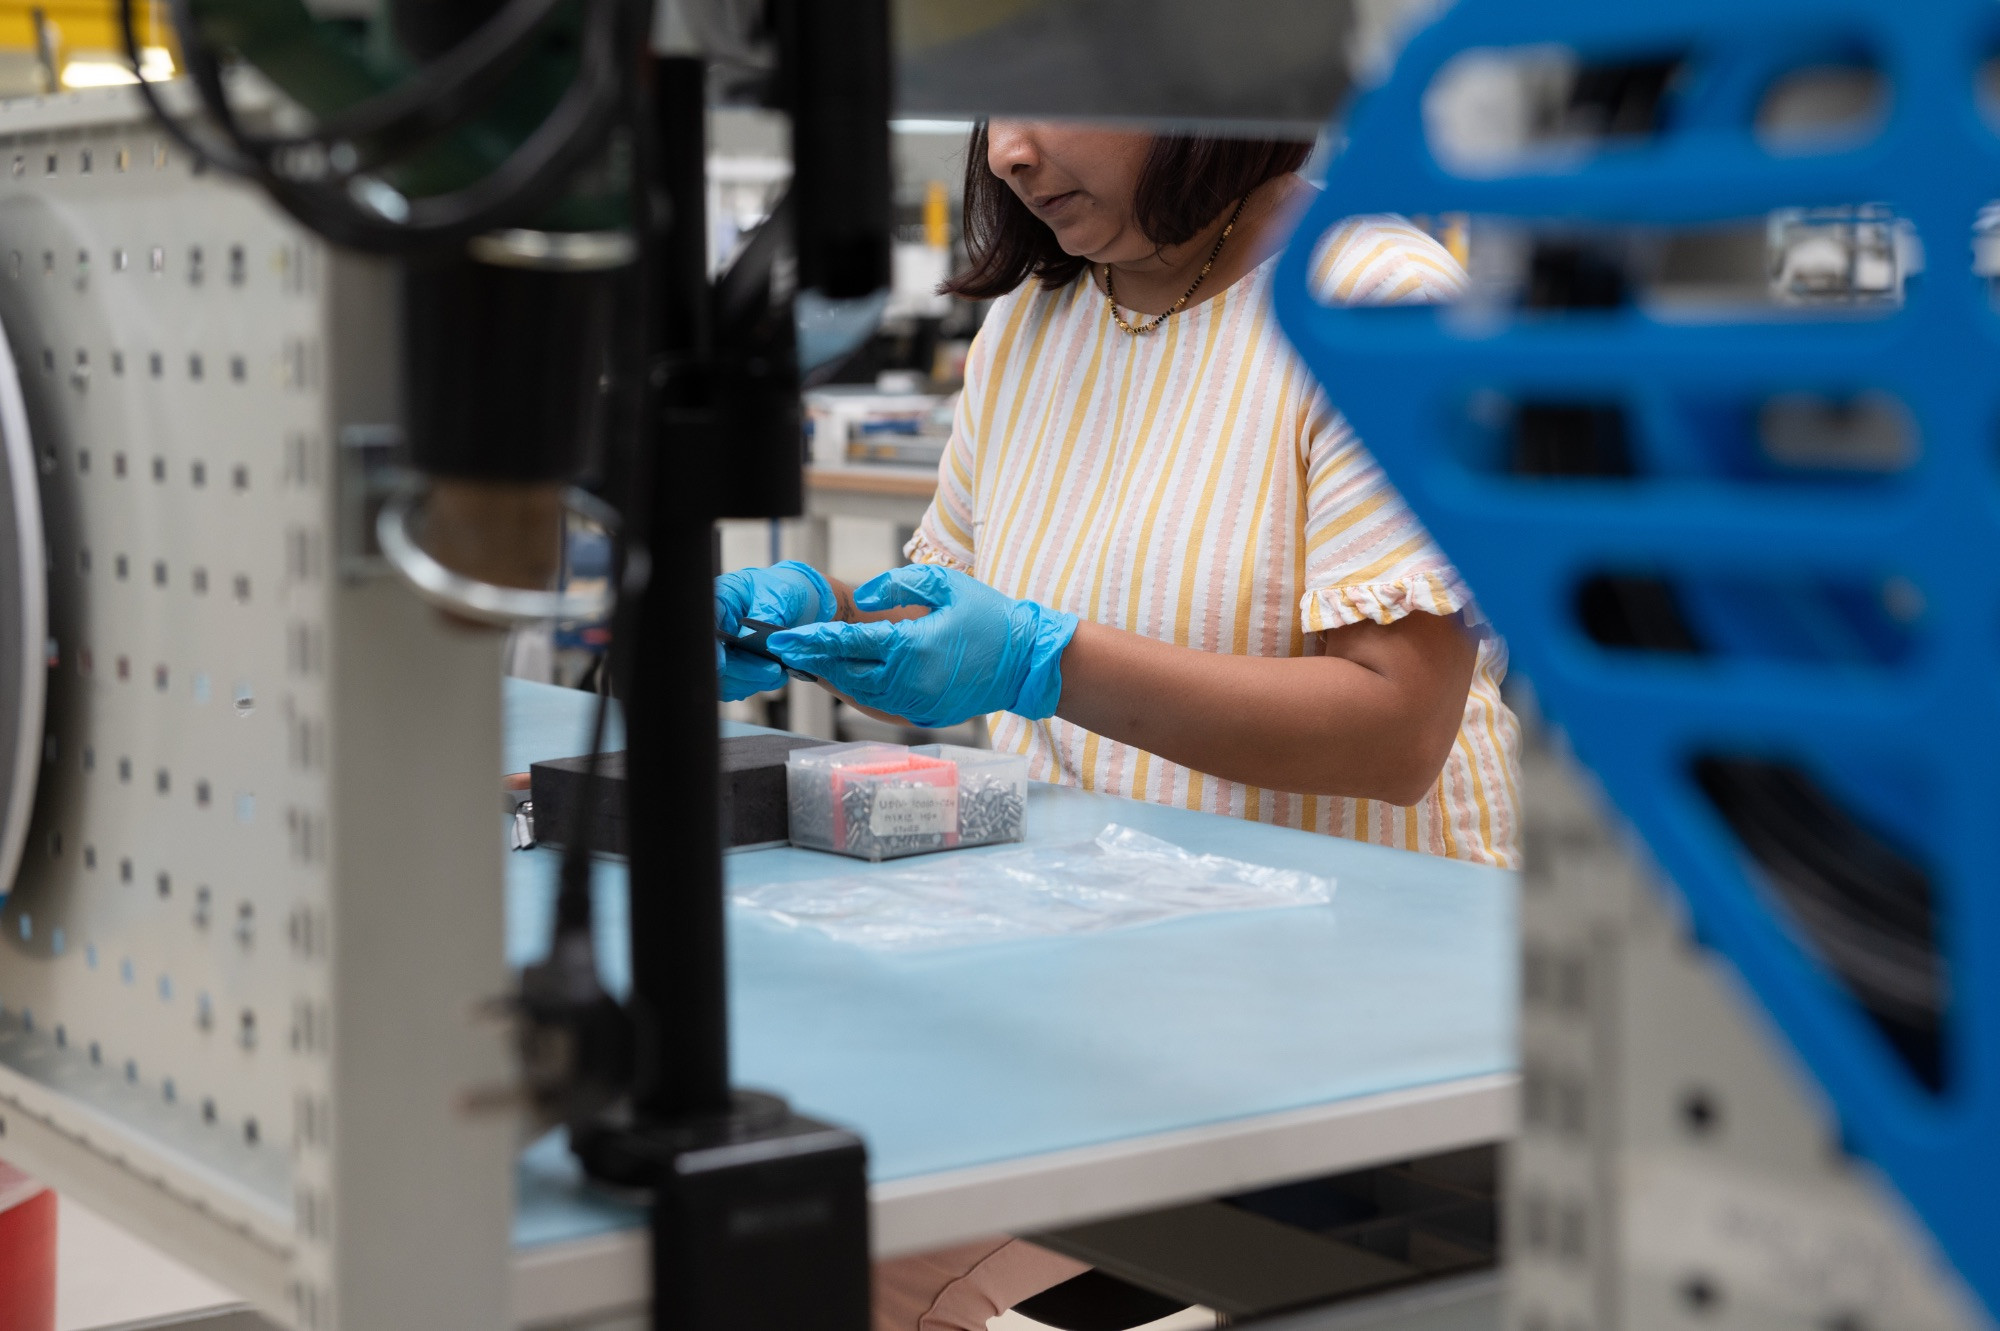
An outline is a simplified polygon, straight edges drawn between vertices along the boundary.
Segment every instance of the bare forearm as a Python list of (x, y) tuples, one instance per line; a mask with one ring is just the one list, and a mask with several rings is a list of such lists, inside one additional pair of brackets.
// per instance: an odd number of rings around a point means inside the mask
[[(836, 619), (851, 623), (908, 619), (924, 613), (922, 609), (914, 607), (901, 607), (877, 611), (862, 611), (854, 604), (854, 590), (851, 585), (828, 575), (823, 575), (834, 592), (837, 603)], [(829, 687), (828, 692), (866, 716), (894, 725), (909, 726), (913, 724), (904, 718), (870, 708)]]
[(1085, 728), (1225, 779), (1299, 793), (1359, 797), (1410, 805), (1420, 799), (1436, 779), (1457, 733), (1477, 647), (1453, 621), (1420, 615), (1392, 626), (1365, 625), (1339, 631), (1346, 654), (1291, 658), (1260, 658), (1195, 651), (1097, 624), (1083, 623), (1062, 659), (1063, 687), (1057, 714)]
[(914, 618), (926, 612), (920, 607), (898, 607), (884, 610), (870, 611), (859, 610), (854, 601), (854, 590), (852, 586), (828, 575), (826, 580), (834, 592), (838, 606), (835, 618), (841, 621), (854, 623)]

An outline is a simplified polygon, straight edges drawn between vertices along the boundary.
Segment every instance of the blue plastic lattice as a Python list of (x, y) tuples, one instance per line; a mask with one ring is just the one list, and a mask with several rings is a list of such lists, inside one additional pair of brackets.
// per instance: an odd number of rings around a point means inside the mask
[[(1848, 1146), (1883, 1167), (1988, 1306), (2000, 1310), (2000, 908), (1989, 845), (2000, 743), (2000, 321), (1969, 257), (1976, 216), (2000, 191), (2000, 139), (1982, 113), (1976, 86), (1982, 60), (2000, 49), (2000, 8), (1985, 0), (1629, 0), (1465, 0), (1408, 46), (1389, 81), (1355, 106), (1342, 150), (1277, 277), (1280, 318), (1302, 354), (1475, 589), (1543, 703), (1685, 895), (1698, 934), (1736, 965), (1832, 1098)], [(1465, 212), (1530, 224), (1680, 226), (1866, 203), (1884, 204), (1915, 227), (1929, 262), (1902, 306), (1872, 316), (1814, 317), (1774, 308), (1736, 319), (1669, 321), (1633, 308), (1466, 317), (1461, 310), (1324, 308), (1308, 292), (1311, 244), (1344, 214)], [(1932, 881), (1949, 988), (1942, 1091), (1929, 1091), (1777, 912), (1739, 845), (1690, 775), (1694, 755), (1716, 751), (1782, 756), (1916, 849)], [(1464, 50), (1565, 46), (1590, 63), (1684, 59), (1656, 136), (1493, 176), (1458, 176), (1440, 164), (1425, 136), (1423, 96), (1444, 64)], [(1798, 392), (1843, 396), (1862, 390), (1894, 395), (1915, 421), (1921, 457), (1904, 473), (1829, 484), (1748, 471), (1719, 461), (1727, 405)], [(1483, 395), (1624, 403), (1644, 447), (1641, 474), (1631, 480), (1538, 480), (1499, 474), (1467, 454), (1465, 411)], [(1606, 651), (1579, 630), (1575, 606), (1581, 579), (1617, 569), (1646, 569), (1727, 595), (1693, 598), (1711, 622), (1737, 615), (1756, 633), (1719, 633), (1721, 652), (1685, 659)], [(1872, 62), (1891, 90), (1883, 125), (1863, 143), (1817, 153), (1775, 154), (1752, 132), (1758, 101), (1779, 75), (1832, 56)], [(1857, 653), (1756, 650), (1759, 634), (1784, 644), (1808, 632), (1799, 601), (1765, 586), (1881, 586), (1885, 578), (1916, 588), (1926, 609), (1895, 650)]]

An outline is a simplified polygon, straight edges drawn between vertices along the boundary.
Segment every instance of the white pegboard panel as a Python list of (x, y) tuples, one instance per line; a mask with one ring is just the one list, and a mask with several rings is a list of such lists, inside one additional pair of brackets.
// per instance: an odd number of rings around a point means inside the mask
[(1964, 1331), (1982, 1327), (1959, 1283), (1882, 1182), (1840, 1150), (1829, 1111), (1733, 975), (1689, 939), (1685, 921), (1639, 845), (1614, 821), (1590, 776), (1537, 735), (1522, 754), (1530, 836), (1522, 896), (1522, 1130), (1509, 1151), (1507, 1187), (1508, 1331), (1826, 1331), (1833, 1328)]
[[(477, 1000), (500, 991), (498, 856), (489, 790), (497, 764), (497, 673), (493, 641), (445, 628), (390, 583), (343, 581), (333, 545), (340, 432), (394, 423), (394, 284), (379, 267), (329, 252), (248, 188), (196, 170), (125, 89), (0, 104), (0, 317), (13, 344), (41, 469), (49, 564), (49, 692), (39, 796), (23, 865), (0, 922), (0, 1152), (75, 1186), (266, 1308), (302, 1327), (496, 1325), (505, 1312), (461, 1284), (446, 1303), (427, 1289), (505, 1270), (506, 1127), (458, 1121), (455, 1103), (470, 1082), (505, 1076), (500, 1041), (469, 1021)], [(470, 1207), (457, 1232), (384, 1242), (382, 1225)], [(427, 922), (455, 931), (428, 951), (396, 931)]]

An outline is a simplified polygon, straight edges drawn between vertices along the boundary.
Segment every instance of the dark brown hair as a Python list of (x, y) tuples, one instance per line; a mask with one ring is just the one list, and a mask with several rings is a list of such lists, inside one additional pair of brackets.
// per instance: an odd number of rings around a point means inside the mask
[[(1298, 169), (1309, 155), (1311, 144), (1296, 141), (1227, 139), (1178, 135), (1157, 136), (1141, 170), (1133, 202), (1134, 217), (1142, 232), (1160, 248), (1186, 242), (1230, 205), (1270, 179)], [(988, 166), (988, 128), (983, 120), (975, 127), (967, 149), (962, 227), (970, 267), (944, 284), (942, 291), (968, 298), (990, 299), (1010, 292), (1032, 276), (1053, 290), (1069, 283), (1087, 267), (1087, 260), (1064, 252), (1053, 233)]]

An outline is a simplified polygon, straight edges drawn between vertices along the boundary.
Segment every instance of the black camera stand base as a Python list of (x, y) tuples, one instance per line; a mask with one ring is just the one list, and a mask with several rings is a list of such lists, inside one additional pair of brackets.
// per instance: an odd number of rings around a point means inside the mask
[(647, 1191), (653, 1200), (653, 1327), (658, 1331), (849, 1331), (869, 1325), (868, 1207), (865, 1148), (857, 1135), (797, 1114), (781, 1098), (738, 1090), (730, 1113), (669, 1124), (606, 1124), (576, 1136), (573, 1147), (589, 1175), (604, 1182)]

